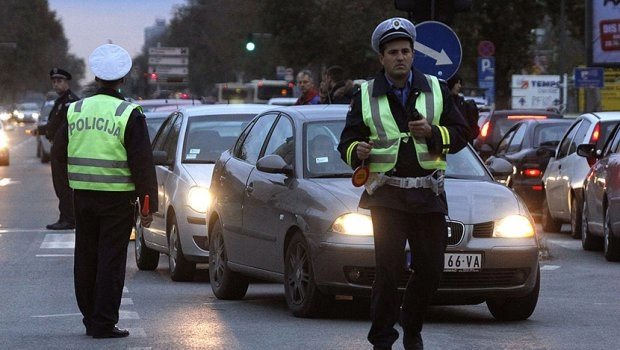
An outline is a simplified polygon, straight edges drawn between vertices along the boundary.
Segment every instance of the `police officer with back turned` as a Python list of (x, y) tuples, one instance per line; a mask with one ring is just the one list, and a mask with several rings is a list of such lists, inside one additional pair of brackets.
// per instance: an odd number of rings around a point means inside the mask
[[(73, 103), (69, 106), (67, 115), (68, 127), (62, 130), (61, 144), (68, 166), (69, 182), (74, 191), (76, 230), (74, 262), (74, 280), (77, 303), (83, 317), (86, 334), (95, 338), (119, 338), (128, 336), (129, 332), (116, 326), (119, 319), (119, 311), (124, 284), (128, 244), (134, 220), (134, 206), (137, 196), (142, 204), (146, 194), (150, 197), (149, 208), (158, 209), (157, 194), (157, 183), (148, 132), (142, 109), (138, 105), (125, 101), (119, 90), (132, 65), (131, 57), (125, 49), (113, 44), (105, 44), (95, 49), (89, 57), (88, 63), (99, 87), (95, 95)], [(148, 227), (152, 221), (152, 213), (139, 217), (143, 226)]]
[[(371, 297), (371, 327), (367, 338), (375, 349), (390, 349), (400, 335), (394, 326), (398, 320), (403, 328), (403, 342), (405, 349), (423, 349), (421, 332), (427, 307), (439, 285), (444, 265), (444, 255), (448, 235), (446, 217), (448, 210), (443, 184), (447, 153), (457, 152), (466, 145), (468, 133), (467, 124), (453, 103), (446, 84), (413, 68), (414, 44), (416, 37), (415, 25), (403, 18), (391, 18), (380, 23), (372, 34), (371, 43), (384, 69), (373, 79), (362, 84), (352, 103), (338, 148), (342, 158), (353, 168), (368, 166), (370, 174), (365, 184), (366, 189), (360, 200), (360, 207), (370, 209), (373, 224), (376, 271)], [(406, 269), (405, 247), (408, 240), (411, 251), (410, 276), (402, 299), (398, 292), (399, 282)]]

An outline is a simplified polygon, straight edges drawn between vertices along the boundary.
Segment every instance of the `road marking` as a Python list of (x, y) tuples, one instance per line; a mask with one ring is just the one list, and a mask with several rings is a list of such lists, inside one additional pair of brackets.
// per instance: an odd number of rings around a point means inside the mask
[(51, 234), (46, 234), (42, 243), (40, 247), (42, 249), (71, 249), (75, 248), (75, 234), (71, 233), (72, 234)]
[(550, 271), (555, 270), (560, 268), (562, 266), (556, 265), (542, 265), (540, 268), (541, 271)]
[(582, 250), (581, 240), (552, 240), (548, 239), (547, 242), (561, 247), (566, 249), (575, 250)]

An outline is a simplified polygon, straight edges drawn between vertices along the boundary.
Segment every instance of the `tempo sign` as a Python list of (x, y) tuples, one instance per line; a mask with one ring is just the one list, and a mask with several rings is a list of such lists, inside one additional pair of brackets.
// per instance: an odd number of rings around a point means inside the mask
[(511, 84), (512, 92), (512, 109), (546, 109), (552, 107), (560, 106), (561, 90), (560, 75), (513, 75)]

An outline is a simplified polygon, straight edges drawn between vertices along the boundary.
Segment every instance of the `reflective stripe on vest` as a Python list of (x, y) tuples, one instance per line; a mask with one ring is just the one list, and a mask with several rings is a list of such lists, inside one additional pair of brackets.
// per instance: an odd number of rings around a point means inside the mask
[(127, 162), (127, 154), (124, 144), (124, 134), (129, 117), (134, 109), (141, 108), (137, 105), (111, 96), (99, 94), (73, 103), (69, 106), (67, 114), (69, 136), (68, 153), (68, 174), (70, 187), (77, 189), (105, 191), (133, 191), (135, 188)]
[(426, 116), (428, 122), (438, 127), (442, 138), (443, 147), (441, 156), (432, 156), (428, 151), (425, 138), (412, 138), (409, 132), (401, 132), (391, 112), (387, 96), (372, 97), (374, 80), (363, 83), (361, 87), (362, 97), (362, 114), (364, 122), (371, 130), (370, 138), (373, 142), (373, 149), (371, 150), (369, 167), (371, 172), (386, 172), (394, 168), (402, 139), (405, 148), (409, 143), (407, 142), (409, 138), (413, 139), (413, 144), (416, 150), (416, 154), (421, 167), (425, 169), (446, 169), (445, 155), (449, 149), (449, 135), (446, 128), (439, 125), (443, 106), (443, 101), (438, 79), (434, 76), (424, 75), (432, 89), (433, 93), (421, 92), (416, 101), (416, 108), (421, 114)]

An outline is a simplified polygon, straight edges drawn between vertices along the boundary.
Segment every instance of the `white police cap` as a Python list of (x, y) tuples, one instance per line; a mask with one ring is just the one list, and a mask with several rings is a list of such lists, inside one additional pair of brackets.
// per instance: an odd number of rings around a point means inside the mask
[(400, 17), (394, 17), (386, 20), (380, 23), (375, 29), (371, 38), (371, 44), (373, 49), (378, 53), (380, 52), (379, 48), (381, 44), (385, 43), (398, 38), (404, 38), (409, 39), (412, 43), (415, 43), (416, 35), (416, 30), (414, 24), (408, 20)]
[(128, 52), (120, 46), (113, 44), (105, 44), (96, 48), (89, 57), (89, 67), (95, 76), (100, 79), (108, 81), (113, 81), (123, 78), (130, 70), (132, 66), (132, 60)]

